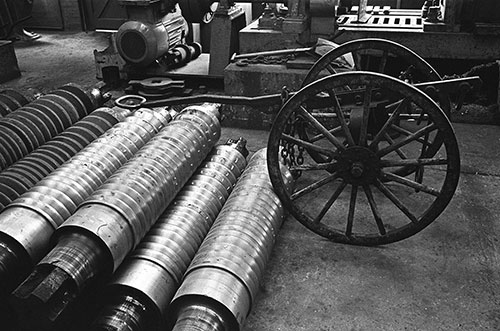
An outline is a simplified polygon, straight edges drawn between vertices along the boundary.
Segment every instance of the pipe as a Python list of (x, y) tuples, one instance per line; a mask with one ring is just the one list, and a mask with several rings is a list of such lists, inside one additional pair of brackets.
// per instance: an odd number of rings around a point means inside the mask
[(132, 158), (81, 204), (78, 209), (64, 224), (59, 227), (52, 238), (56, 245), (35, 268), (31, 275), (13, 292), (13, 306), (22, 318), (23, 326), (29, 329), (50, 329), (67, 307), (90, 285), (96, 280), (109, 277), (138, 243), (161, 214), (214, 146), (220, 135), (219, 105), (207, 105), (187, 107), (178, 115)]
[[(240, 330), (246, 318), (249, 314), (257, 293), (260, 280), (285, 214), (284, 208), (273, 190), (269, 177), (266, 160), (266, 149), (261, 149), (251, 159), (248, 165), (186, 272), (183, 281), (172, 302), (169, 315), (173, 331), (233, 331)], [(285, 185), (292, 185), (292, 177), (287, 169), (283, 167)]]
[(106, 304), (101, 314), (91, 327), (91, 331), (137, 331), (142, 330), (159, 331), (164, 329), (167, 308), (190, 262), (237, 181), (246, 166), (246, 142), (242, 139), (215, 147), (195, 173), (139, 245), (120, 267), (106, 288)]
[(168, 111), (157, 112), (147, 109), (140, 109), (108, 131), (9, 205), (0, 215), (0, 296), (8, 294), (28, 275), (32, 268), (50, 249), (50, 238), (56, 228), (64, 222), (91, 193), (153, 137), (172, 118)]

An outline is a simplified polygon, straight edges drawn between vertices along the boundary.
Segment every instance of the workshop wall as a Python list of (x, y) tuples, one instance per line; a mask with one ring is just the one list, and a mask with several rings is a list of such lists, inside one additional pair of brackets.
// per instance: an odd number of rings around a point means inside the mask
[(77, 30), (81, 31), (82, 27), (81, 20), (80, 11), (78, 3), (78, 0), (59, 0), (61, 6), (61, 10), (64, 24), (64, 30)]
[(78, 0), (59, 0), (55, 1), (51, 0), (38, 0), (34, 2), (32, 12), (32, 19), (26, 22), (26, 26), (31, 28), (40, 29), (62, 30), (67, 31), (82, 31), (82, 24)]

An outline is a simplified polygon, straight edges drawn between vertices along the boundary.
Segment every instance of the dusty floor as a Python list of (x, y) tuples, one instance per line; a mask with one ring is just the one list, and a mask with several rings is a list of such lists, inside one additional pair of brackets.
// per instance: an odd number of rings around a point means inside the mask
[[(454, 124), (461, 150), (462, 172), (458, 189), (451, 203), (442, 215), (424, 231), (402, 242), (375, 248), (355, 247), (337, 244), (322, 239), (291, 218), (286, 221), (277, 240), (259, 295), (243, 331), (316, 330), (322, 331), (343, 330), (355, 331), (388, 330), (500, 330), (500, 259), (499, 254), (500, 216), (500, 171), (497, 164), (500, 159), (500, 129), (496, 126), (486, 125)], [(83, 33), (62, 35), (42, 32), (43, 38), (32, 45), (18, 44), (15, 49), (23, 77), (0, 86), (11, 87), (28, 92), (44, 92), (68, 82), (78, 83), (85, 87), (91, 87), (96, 83), (92, 49), (102, 50), (107, 44), (105, 36)], [(267, 132), (261, 131), (224, 128), (223, 137), (245, 137), (252, 152), (266, 146)]]

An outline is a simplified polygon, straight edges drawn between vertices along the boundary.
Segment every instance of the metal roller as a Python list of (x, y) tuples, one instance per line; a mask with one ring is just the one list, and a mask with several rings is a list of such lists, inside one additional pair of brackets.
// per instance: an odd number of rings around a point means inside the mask
[(58, 228), (53, 238), (56, 245), (35, 268), (34, 272), (13, 292), (13, 301), (20, 316), (24, 316), (23, 322), (39, 329), (51, 328), (58, 317), (88, 285), (98, 278), (110, 276), (125, 258), (139, 242), (212, 149), (220, 136), (219, 105), (205, 105), (188, 107), (163, 129), (128, 162), (122, 167), (88, 198), (68, 220)]
[(167, 110), (157, 111), (146, 109), (140, 109), (116, 125), (39, 182), (28, 191), (12, 202), (0, 215), (0, 293), (9, 293), (28, 275), (32, 268), (50, 249), (49, 240), (56, 228), (63, 223), (91, 193), (100, 186), (117, 170), (124, 164), (161, 129), (170, 121), (171, 115)]
[(96, 110), (58, 136), (54, 138), (8, 168), (0, 173), (0, 212), (10, 203), (28, 190), (50, 173), (60, 166), (69, 159), (120, 121), (123, 121), (130, 112), (109, 108), (101, 108)]
[(19, 108), (15, 111), (0, 119), (0, 171), (11, 165), (75, 123), (103, 103), (103, 97), (98, 89), (94, 90), (90, 92), (86, 92), (76, 85), (68, 85), (47, 94), (34, 101)]
[[(169, 317), (174, 331), (200, 330), (207, 331), (239, 331), (250, 311), (258, 290), (258, 285), (285, 215), (284, 208), (273, 190), (269, 177), (266, 160), (266, 150), (262, 149), (253, 156), (244, 172), (195, 256), (184, 276), (184, 279), (172, 302)], [(291, 187), (292, 177), (288, 170), (283, 169), (287, 184)]]
[(144, 330), (164, 330), (167, 308), (190, 262), (225, 202), (246, 165), (246, 142), (241, 139), (215, 147), (178, 195), (174, 201), (158, 220), (139, 245), (118, 269), (106, 290), (106, 304), (100, 316), (90, 328), (94, 331), (125, 330), (135, 331)]
[(13, 89), (6, 89), (0, 91), (0, 117), (6, 116), (17, 109), (29, 103), (29, 100), (25, 96)]

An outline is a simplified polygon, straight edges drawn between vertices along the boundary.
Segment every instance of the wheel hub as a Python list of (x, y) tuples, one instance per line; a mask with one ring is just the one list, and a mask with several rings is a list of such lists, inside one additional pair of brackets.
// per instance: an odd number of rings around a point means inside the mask
[(365, 147), (355, 146), (348, 148), (342, 152), (340, 154), (337, 159), (338, 165), (338, 172), (341, 178), (345, 180), (347, 183), (355, 185), (364, 185), (373, 183), (379, 172), (380, 168), (379, 164), (380, 160), (373, 151)]

